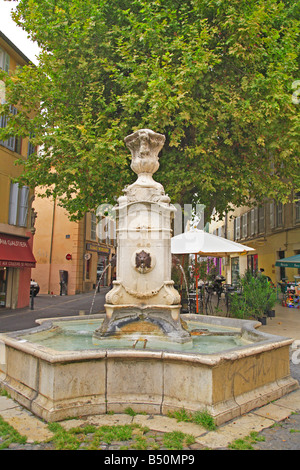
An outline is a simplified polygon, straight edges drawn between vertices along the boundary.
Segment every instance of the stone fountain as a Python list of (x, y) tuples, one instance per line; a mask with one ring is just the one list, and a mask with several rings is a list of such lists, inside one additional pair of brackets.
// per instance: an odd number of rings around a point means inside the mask
[(180, 297), (171, 280), (171, 222), (175, 211), (161, 184), (154, 181), (152, 176), (159, 167), (158, 155), (164, 144), (165, 136), (143, 128), (124, 139), (132, 154), (132, 168), (138, 175), (137, 180), (127, 188), (119, 199), (116, 209), (118, 223), (117, 236), (117, 278), (111, 291), (106, 295), (105, 314), (37, 320), (39, 327), (0, 335), (0, 387), (6, 389), (15, 400), (46, 421), (57, 421), (71, 417), (123, 411), (129, 406), (137, 412), (163, 414), (183, 408), (191, 412), (206, 409), (214, 417), (216, 424), (220, 424), (276, 399), (298, 387), (298, 382), (290, 376), (289, 351), (293, 339), (268, 335), (258, 330), (259, 322), (203, 315), (180, 315)]
[(159, 168), (159, 162), (158, 155), (165, 142), (165, 136), (146, 129), (142, 129), (126, 137), (125, 141), (132, 154), (131, 168), (138, 176), (137, 180), (124, 190), (125, 194), (118, 199), (118, 205), (115, 209), (117, 217), (117, 278), (114, 282), (113, 289), (106, 295), (106, 318), (102, 326), (94, 333), (97, 338), (126, 334), (134, 334), (138, 333), (140, 337), (163, 336), (167, 340), (182, 342), (191, 341), (191, 337), (180, 316), (180, 296), (174, 287), (174, 283), (171, 279), (171, 223), (176, 209), (170, 202), (170, 198), (165, 194), (163, 186), (154, 180), (152, 176)]

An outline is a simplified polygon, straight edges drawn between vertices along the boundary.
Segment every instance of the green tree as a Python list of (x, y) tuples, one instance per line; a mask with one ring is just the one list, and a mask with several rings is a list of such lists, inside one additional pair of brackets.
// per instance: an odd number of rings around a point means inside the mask
[[(293, 84), (299, 78), (299, 3), (292, 0), (97, 0), (20, 0), (14, 19), (42, 49), (39, 65), (22, 67), (14, 76), (5, 78), (9, 103), (21, 105), (22, 111), (10, 119), (8, 126), (0, 135), (1, 140), (11, 133), (32, 136), (34, 145), (43, 145), (40, 154), (33, 154), (26, 162), (23, 181), (31, 186), (40, 185), (47, 188), (46, 195), (55, 195), (74, 218), (80, 218), (85, 211), (96, 207), (104, 201), (112, 202), (135, 177), (129, 167), (130, 155), (123, 138), (139, 128), (147, 127), (166, 135), (166, 143), (161, 154), (157, 179), (162, 183), (173, 202), (183, 203), (200, 202), (222, 214), (232, 204), (240, 205), (270, 197), (286, 202), (292, 191), (299, 189), (299, 106), (292, 102)], [(8, 114), (8, 106), (3, 105), (1, 113)]]

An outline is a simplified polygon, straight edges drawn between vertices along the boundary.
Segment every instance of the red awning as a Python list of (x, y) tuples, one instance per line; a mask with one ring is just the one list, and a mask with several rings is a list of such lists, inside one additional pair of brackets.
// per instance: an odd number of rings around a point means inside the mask
[(26, 267), (31, 268), (35, 267), (36, 261), (34, 257), (31, 249), (28, 243), (28, 239), (26, 238), (14, 236), (12, 235), (0, 234), (0, 267)]

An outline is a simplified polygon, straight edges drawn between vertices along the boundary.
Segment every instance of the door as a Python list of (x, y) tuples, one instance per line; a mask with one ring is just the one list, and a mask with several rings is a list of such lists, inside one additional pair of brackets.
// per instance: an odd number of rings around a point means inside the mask
[(6, 292), (7, 274), (7, 268), (5, 267), (1, 267), (0, 270), (0, 308), (6, 306)]
[(231, 258), (231, 281), (232, 285), (236, 285), (238, 283), (239, 277), (239, 257), (233, 257), (235, 258)]

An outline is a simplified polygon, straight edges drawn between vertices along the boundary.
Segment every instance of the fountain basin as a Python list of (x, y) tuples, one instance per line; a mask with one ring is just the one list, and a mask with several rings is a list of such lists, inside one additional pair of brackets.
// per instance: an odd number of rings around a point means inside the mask
[[(130, 407), (136, 411), (154, 414), (163, 414), (183, 408), (192, 412), (207, 409), (215, 419), (216, 424), (220, 424), (280, 397), (298, 387), (298, 382), (290, 376), (289, 361), (289, 348), (293, 340), (263, 333), (257, 330), (258, 322), (194, 315), (182, 315), (184, 321), (191, 322), (192, 326), (199, 324), (199, 330), (215, 331), (222, 335), (237, 336), (241, 341), (236, 345), (225, 345), (225, 349), (212, 353), (197, 352), (177, 348), (190, 348), (187, 344), (176, 344), (176, 351), (171, 343), (161, 350), (155, 342), (152, 348), (136, 348), (110, 343), (100, 340), (85, 349), (74, 350), (70, 344), (69, 350), (53, 349), (38, 342), (41, 335), (52, 336), (57, 328), (57, 319), (39, 320), (40, 325), (33, 329), (0, 335), (0, 386), (8, 391), (15, 400), (46, 421), (57, 421), (70, 417), (114, 412), (119, 413)], [(103, 321), (106, 315), (92, 315), (83, 320), (79, 317), (67, 317), (60, 320), (67, 327), (75, 322), (85, 322), (85, 328), (90, 324), (91, 336), (95, 328), (95, 323)], [(78, 336), (84, 336), (80, 325)]]

